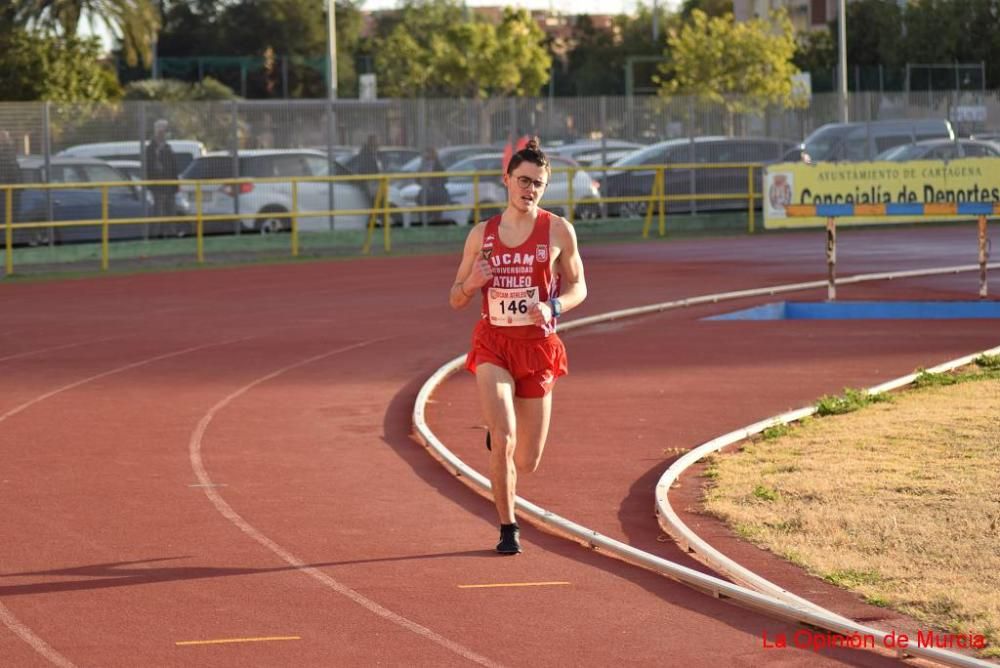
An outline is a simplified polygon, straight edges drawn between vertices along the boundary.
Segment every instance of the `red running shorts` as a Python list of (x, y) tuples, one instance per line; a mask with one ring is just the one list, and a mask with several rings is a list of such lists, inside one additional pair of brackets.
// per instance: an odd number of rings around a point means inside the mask
[(564, 345), (556, 333), (543, 338), (512, 338), (499, 333), (500, 328), (492, 327), (484, 320), (480, 320), (473, 332), (471, 349), (466, 358), (466, 369), (475, 374), (478, 364), (489, 363), (508, 370), (515, 382), (515, 396), (525, 398), (542, 398), (551, 391), (557, 378), (568, 373), (568, 362)]

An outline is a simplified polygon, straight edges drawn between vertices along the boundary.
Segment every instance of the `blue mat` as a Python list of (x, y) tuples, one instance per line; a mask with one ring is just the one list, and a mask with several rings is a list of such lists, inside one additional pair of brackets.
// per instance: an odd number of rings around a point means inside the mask
[(843, 320), (888, 319), (977, 319), (1000, 318), (1000, 301), (911, 301), (889, 302), (870, 301), (816, 302), (777, 302), (707, 318), (707, 320), (804, 320), (829, 319)]

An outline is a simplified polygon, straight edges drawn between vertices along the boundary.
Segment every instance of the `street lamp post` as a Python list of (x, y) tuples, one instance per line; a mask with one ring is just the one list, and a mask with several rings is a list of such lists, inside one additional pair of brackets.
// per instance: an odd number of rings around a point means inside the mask
[(840, 114), (840, 121), (846, 124), (849, 120), (847, 79), (847, 57), (846, 24), (847, 20), (846, 13), (846, 0), (838, 0), (838, 11), (839, 15), (838, 28), (838, 47), (839, 53), (838, 76), (838, 83)]
[(336, 100), (338, 96), (337, 81), (336, 29), (335, 6), (335, 0), (327, 0), (327, 15), (328, 20), (327, 31), (328, 63), (327, 81), (328, 95), (329, 100)]

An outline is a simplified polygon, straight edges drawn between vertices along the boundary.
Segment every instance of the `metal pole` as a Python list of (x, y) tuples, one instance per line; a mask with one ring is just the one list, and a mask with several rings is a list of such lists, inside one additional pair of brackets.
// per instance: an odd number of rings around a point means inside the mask
[(328, 22), (327, 29), (328, 67), (327, 66), (328, 86), (328, 100), (334, 100), (338, 99), (337, 76), (336, 33), (335, 4), (335, 0), (327, 0), (327, 18)]
[(652, 38), (654, 45), (658, 42), (659, 36), (658, 13), (658, 4), (657, 0), (653, 0), (652, 9)]
[(847, 76), (847, 51), (846, 28), (846, 0), (838, 0), (838, 45), (839, 55), (838, 76), (839, 80), (838, 82), (840, 113), (840, 121), (846, 124), (849, 120), (848, 105)]
[(978, 220), (979, 259), (980, 271), (980, 282), (979, 297), (984, 300), (987, 296), (988, 291), (987, 282), (987, 264), (989, 256), (987, 233), (987, 219), (985, 215), (981, 215)]
[[(231, 141), (232, 163), (232, 172), (234, 180), (240, 178), (240, 162), (239, 151), (240, 147), (239, 116), (238, 102), (234, 99), (230, 105), (232, 121), (230, 143)], [(233, 183), (233, 191), (234, 212), (237, 216), (234, 225), (234, 231), (236, 235), (241, 235), (243, 224), (239, 218), (240, 208), (240, 185), (237, 183)]]
[(828, 217), (826, 227), (827, 236), (826, 248), (826, 252), (828, 268), (828, 301), (835, 301), (836, 297), (836, 273), (835, 269), (836, 263), (836, 225), (834, 217)]

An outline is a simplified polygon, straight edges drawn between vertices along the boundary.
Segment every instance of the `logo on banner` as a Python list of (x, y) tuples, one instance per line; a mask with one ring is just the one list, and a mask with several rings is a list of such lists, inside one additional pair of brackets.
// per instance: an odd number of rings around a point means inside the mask
[(770, 186), (768, 196), (771, 209), (783, 211), (788, 205), (792, 203), (792, 188), (787, 174), (775, 174)]

